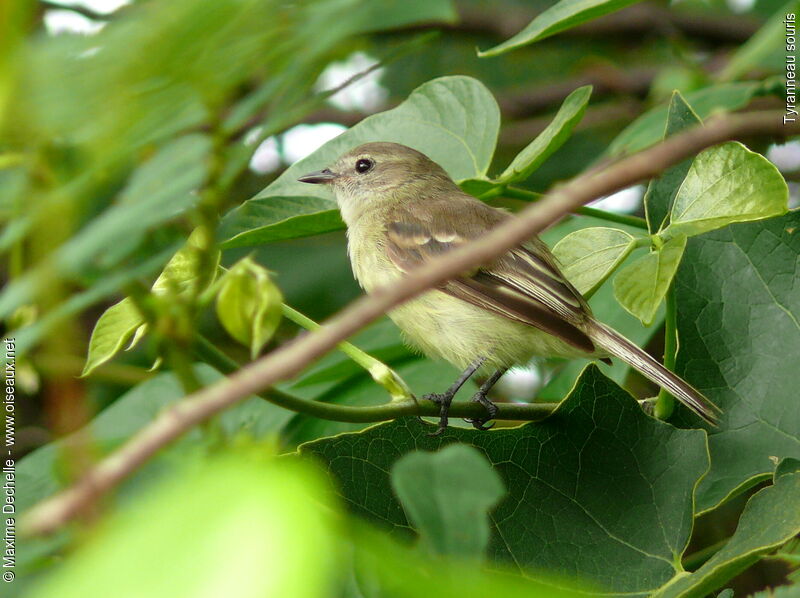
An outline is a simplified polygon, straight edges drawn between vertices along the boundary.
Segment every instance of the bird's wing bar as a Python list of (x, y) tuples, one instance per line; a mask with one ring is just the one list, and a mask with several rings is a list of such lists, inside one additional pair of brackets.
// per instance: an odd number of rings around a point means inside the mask
[[(593, 352), (595, 348), (588, 336), (572, 323), (586, 314), (585, 302), (569, 283), (563, 279), (554, 264), (547, 261), (547, 252), (544, 259), (524, 247), (519, 247), (490, 266), (458, 277), (442, 285), (439, 290), (472, 304), (513, 320), (529, 325), (558, 337), (584, 352)], [(478, 235), (465, 231), (439, 230), (405, 213), (403, 219), (387, 223), (385, 245), (388, 257), (399, 270), (407, 272), (431, 259), (465, 243)]]

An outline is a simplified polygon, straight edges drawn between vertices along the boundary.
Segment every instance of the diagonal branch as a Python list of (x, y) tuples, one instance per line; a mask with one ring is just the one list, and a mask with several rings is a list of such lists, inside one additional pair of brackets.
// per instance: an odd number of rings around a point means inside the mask
[(42, 534), (52, 532), (79, 514), (99, 496), (112, 489), (161, 449), (201, 422), (248, 396), (296, 375), (304, 368), (356, 332), (395, 306), (477, 265), (491, 261), (585, 203), (656, 176), (665, 169), (708, 147), (727, 140), (759, 134), (781, 137), (800, 134), (800, 123), (783, 124), (783, 113), (770, 111), (711, 118), (707, 124), (669, 138), (661, 143), (605, 167), (592, 170), (547, 194), (544, 198), (480, 239), (450, 252), (408, 275), (401, 283), (379, 289), (371, 295), (360, 298), (331, 319), (319, 330), (299, 338), (246, 366), (228, 378), (195, 393), (161, 414), (119, 449), (100, 462), (73, 486), (33, 507), (23, 518), (22, 529), (26, 534)]

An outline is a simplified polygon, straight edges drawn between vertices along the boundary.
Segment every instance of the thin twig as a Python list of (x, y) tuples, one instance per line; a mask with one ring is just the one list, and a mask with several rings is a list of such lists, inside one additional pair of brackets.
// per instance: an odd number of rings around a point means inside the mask
[(101, 495), (109, 491), (145, 463), (157, 452), (196, 425), (246, 397), (292, 377), (344, 340), (397, 305), (477, 265), (489, 262), (561, 218), (580, 205), (656, 176), (665, 169), (712, 145), (742, 136), (760, 134), (783, 137), (800, 133), (800, 123), (783, 124), (782, 111), (725, 116), (709, 119), (706, 125), (671, 137), (652, 147), (603, 168), (590, 171), (550, 193), (543, 199), (479, 239), (438, 258), (412, 272), (400, 283), (378, 289), (372, 294), (355, 301), (316, 332), (300, 337), (241, 369), (231, 376), (188, 397), (163, 412), (121, 447), (102, 461), (71, 487), (33, 507), (23, 518), (21, 528), (28, 535), (52, 532), (82, 512)]

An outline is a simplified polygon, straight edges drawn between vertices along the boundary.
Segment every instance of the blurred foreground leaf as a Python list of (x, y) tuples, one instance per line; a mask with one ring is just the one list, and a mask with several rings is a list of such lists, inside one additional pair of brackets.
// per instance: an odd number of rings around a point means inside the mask
[(266, 596), (309, 598), (326, 596), (335, 560), (334, 542), (326, 497), (328, 493), (317, 472), (286, 461), (256, 464), (230, 457), (206, 464), (202, 469), (167, 480), (106, 521), (92, 538), (33, 592), (34, 598), (81, 598), (134, 597), (224, 596), (234, 598), (262, 598)]

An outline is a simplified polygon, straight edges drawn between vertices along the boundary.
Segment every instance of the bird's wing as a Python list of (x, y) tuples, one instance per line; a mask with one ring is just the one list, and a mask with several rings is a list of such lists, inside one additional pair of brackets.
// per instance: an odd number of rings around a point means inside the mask
[[(595, 350), (594, 344), (576, 324), (584, 320), (590, 312), (583, 298), (559, 271), (548, 249), (537, 238), (524, 245), (515, 248), (494, 262), (451, 280), (440, 287), (441, 291), (507, 318), (530, 325), (553, 335), (589, 354)], [(389, 258), (400, 271), (407, 272), (433, 258), (478, 237), (509, 216), (479, 202), (465, 201), (426, 204), (421, 211), (403, 206), (392, 211), (385, 225), (385, 247)]]

